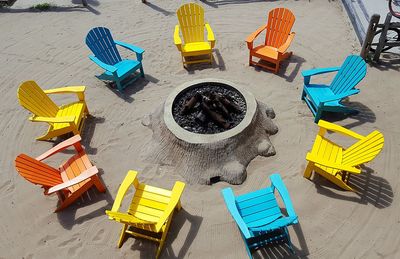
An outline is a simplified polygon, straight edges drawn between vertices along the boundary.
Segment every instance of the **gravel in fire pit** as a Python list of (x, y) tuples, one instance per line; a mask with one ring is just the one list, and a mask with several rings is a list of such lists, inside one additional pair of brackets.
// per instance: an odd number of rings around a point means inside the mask
[[(235, 89), (225, 84), (213, 82), (214, 83), (204, 83), (196, 85), (188, 90), (181, 93), (174, 100), (172, 111), (173, 116), (178, 125), (191, 132), (202, 134), (213, 134), (222, 132), (233, 128), (239, 124), (243, 119), (246, 113), (246, 103), (244, 97)], [(192, 107), (188, 102), (192, 99)], [(222, 98), (222, 102), (218, 100)], [(227, 101), (231, 103), (227, 105)]]

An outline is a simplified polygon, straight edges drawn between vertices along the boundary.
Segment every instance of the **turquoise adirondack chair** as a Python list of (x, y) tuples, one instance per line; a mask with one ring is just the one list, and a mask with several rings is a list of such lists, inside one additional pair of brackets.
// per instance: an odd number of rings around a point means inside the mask
[[(91, 55), (89, 57), (92, 61), (105, 70), (103, 74), (95, 76), (101, 80), (115, 81), (119, 91), (121, 91), (128, 85), (140, 77), (144, 77), (144, 72), (142, 64), (142, 59), (144, 50), (136, 46), (119, 41), (113, 40), (110, 30), (104, 27), (97, 27), (90, 30), (86, 37), (86, 43), (95, 56)], [(129, 59), (122, 59), (117, 49), (116, 45), (123, 47), (136, 53), (137, 60)], [(137, 74), (130, 80), (122, 85), (122, 81), (130, 75), (135, 73), (138, 69), (141, 72)]]
[[(315, 117), (315, 122), (318, 123), (323, 111), (335, 112), (352, 113), (357, 111), (349, 108), (341, 104), (342, 99), (355, 94), (359, 93), (360, 90), (354, 88), (366, 75), (366, 62), (359, 56), (353, 55), (349, 55), (344, 62), (341, 67), (318, 68), (310, 70), (301, 71), (304, 78), (304, 86), (301, 99), (305, 101)], [(310, 84), (310, 80), (311, 76), (332, 72), (335, 72), (338, 71), (330, 85), (314, 84)]]
[[(294, 210), (288, 191), (279, 174), (273, 174), (269, 177), (271, 182), (271, 186), (260, 190), (235, 197), (231, 188), (226, 188), (222, 190), (222, 194), (228, 209), (231, 215), (236, 222), (244, 240), (247, 252), (250, 258), (252, 258), (252, 251), (268, 244), (280, 240), (286, 241), (294, 254), (287, 227), (298, 223), (298, 218)], [(278, 204), (274, 193), (276, 189), (281, 197), (286, 208), (287, 216), (283, 214)]]

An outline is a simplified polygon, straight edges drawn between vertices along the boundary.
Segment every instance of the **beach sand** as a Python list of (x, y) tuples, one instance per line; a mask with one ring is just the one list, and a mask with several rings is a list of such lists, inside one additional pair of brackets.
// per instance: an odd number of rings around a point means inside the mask
[[(141, 119), (162, 104), (172, 89), (184, 82), (207, 77), (227, 79), (238, 84), (254, 94), (258, 100), (274, 108), (279, 132), (271, 138), (277, 152), (272, 158), (257, 157), (249, 164), (247, 180), (241, 185), (231, 186), (236, 194), (243, 194), (269, 185), (269, 174), (280, 172), (290, 193), (300, 224), (289, 229), (297, 256), (315, 258), (400, 258), (400, 204), (398, 200), (400, 185), (398, 156), (400, 152), (398, 103), (399, 66), (368, 67), (367, 77), (357, 86), (362, 91), (349, 99), (349, 104), (360, 109), (360, 114), (353, 116), (330, 116), (326, 119), (362, 134), (366, 134), (378, 128), (385, 136), (385, 145), (381, 154), (363, 169), (366, 173), (354, 178), (358, 185), (359, 194), (342, 191), (319, 176), (312, 182), (302, 177), (306, 164), (305, 155), (311, 148), (318, 128), (308, 107), (300, 99), (303, 83), (301, 70), (317, 67), (339, 66), (348, 54), (359, 54), (360, 47), (341, 1), (221, 1), (199, 2), (205, 9), (206, 19), (214, 30), (216, 41), (213, 66), (197, 65), (188, 70), (183, 69), (179, 53), (173, 43), (173, 30), (177, 20), (175, 12), (182, 2), (165, 0), (151, 1), (146, 5), (133, 0), (93, 1), (90, 9), (64, 7), (45, 12), (32, 12), (23, 8), (15, 8), (9, 11), (0, 11), (0, 61), (1, 65), (0, 112), (1, 169), (0, 178), (0, 258), (152, 258), (155, 254), (156, 245), (147, 240), (128, 238), (120, 250), (116, 247), (122, 225), (108, 219), (103, 212), (111, 207), (119, 186), (129, 169), (140, 171), (139, 180), (151, 185), (170, 189), (176, 180), (185, 180), (168, 166), (146, 163), (142, 152), (151, 139), (152, 131), (141, 124)], [(94, 189), (89, 191), (88, 196), (60, 213), (52, 213), (57, 204), (57, 196), (44, 196), (42, 190), (17, 174), (13, 161), (20, 152), (36, 157), (53, 146), (53, 142), (34, 141), (47, 129), (44, 124), (28, 122), (29, 113), (19, 105), (16, 95), (19, 84), (26, 80), (34, 80), (44, 89), (70, 85), (85, 85), (87, 103), (93, 117), (87, 119), (82, 138), (90, 159), (101, 171), (101, 177), (107, 188), (106, 194), (100, 194)], [(220, 190), (231, 185), (221, 182), (211, 186), (199, 185), (187, 185), (182, 197), (183, 210), (175, 215), (160, 258), (247, 258), (246, 250), (236, 225), (226, 209)], [(138, 80), (121, 95), (93, 76), (102, 71), (86, 57), (91, 53), (84, 42), (87, 32), (95, 26), (105, 26), (111, 30), (115, 39), (145, 48), (143, 64), (146, 78)], [(266, 21), (268, 11), (278, 6), (287, 7), (297, 16), (293, 30), (297, 34), (290, 49), (295, 53), (282, 67), (278, 75), (248, 66), (248, 51), (244, 39)], [(290, 256), (290, 251), (285, 245), (262, 249), (253, 255), (257, 258), (281, 258)], [(70, 154), (58, 154), (47, 161), (56, 166)], [(73, 100), (74, 96), (56, 96), (55, 101), (60, 104)], [(320, 76), (321, 82), (329, 82), (331, 76)], [(122, 50), (121, 54), (127, 57), (130, 53)]]

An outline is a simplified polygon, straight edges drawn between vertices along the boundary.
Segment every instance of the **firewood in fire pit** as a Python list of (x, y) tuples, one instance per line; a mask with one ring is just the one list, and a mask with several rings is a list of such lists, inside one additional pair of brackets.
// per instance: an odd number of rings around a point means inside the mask
[(197, 93), (194, 96), (185, 103), (181, 113), (184, 114), (185, 114), (189, 113), (192, 109), (202, 98), (201, 94)]
[(197, 120), (204, 124), (207, 122), (207, 116), (203, 113), (205, 112), (201, 111), (197, 113), (196, 118)]
[(224, 120), (223, 116), (211, 110), (209, 106), (204, 102), (203, 101), (201, 105), (203, 110), (216, 124), (217, 124), (225, 129), (228, 129), (230, 126), (230, 124)]
[(220, 101), (229, 111), (237, 113), (240, 113), (241, 111), (240, 107), (232, 100), (229, 100), (224, 96), (219, 95), (219, 99)]

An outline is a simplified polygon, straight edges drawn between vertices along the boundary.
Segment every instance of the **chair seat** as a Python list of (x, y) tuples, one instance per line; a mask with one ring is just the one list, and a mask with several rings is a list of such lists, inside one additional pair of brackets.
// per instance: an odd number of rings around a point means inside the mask
[(182, 52), (190, 54), (195, 54), (199, 55), (212, 53), (211, 52), (211, 46), (209, 42), (193, 42), (191, 43), (187, 43), (182, 46)]
[[(329, 87), (330, 86), (324, 85), (314, 84), (304, 85), (304, 90), (305, 90), (309, 98), (317, 108), (320, 105), (321, 101), (325, 100), (329, 98), (333, 98), (336, 96), (335, 95)], [(326, 102), (325, 101), (324, 106), (343, 106), (339, 103), (340, 101), (341, 100), (336, 100), (334, 101)]]
[(271, 60), (278, 60), (278, 52), (277, 48), (276, 48), (269, 46), (264, 45), (260, 45), (251, 50), (251, 55), (255, 56), (262, 59)]
[[(62, 181), (63, 180), (65, 182), (74, 178), (78, 176), (83, 172), (89, 168), (92, 167), (92, 163), (90, 161), (88, 157), (85, 153), (81, 152), (81, 153), (76, 154), (60, 166), (59, 171), (60, 169)], [(72, 193), (81, 188), (86, 184), (92, 180), (89, 178), (77, 184), (68, 187), (68, 190)]]
[[(122, 60), (122, 61), (114, 65), (113, 66), (117, 68), (117, 76), (120, 78), (124, 77), (128, 72), (129, 74), (132, 70), (136, 70), (140, 67), (141, 63), (139, 61), (135, 60)], [(113, 73), (109, 72), (110, 71), (105, 71), (104, 74), (108, 76), (113, 76)]]
[[(333, 163), (341, 165), (342, 164), (343, 154), (343, 148), (335, 143), (327, 139), (322, 137), (319, 135), (317, 135), (312, 149), (311, 154), (316, 157)], [(330, 174), (334, 176), (338, 175), (336, 174), (341, 170), (323, 166), (325, 165), (315, 164), (315, 166)]]
[[(56, 117), (62, 117), (75, 116), (74, 124), (78, 127), (82, 118), (82, 114), (84, 113), (85, 106), (85, 102), (77, 102), (59, 107), (59, 111), (57, 113)], [(53, 126), (53, 130), (61, 129), (62, 128), (68, 127), (71, 125), (68, 123), (54, 123)]]

